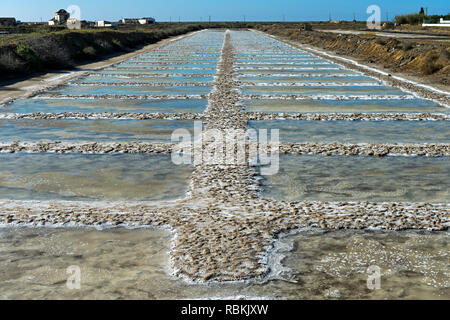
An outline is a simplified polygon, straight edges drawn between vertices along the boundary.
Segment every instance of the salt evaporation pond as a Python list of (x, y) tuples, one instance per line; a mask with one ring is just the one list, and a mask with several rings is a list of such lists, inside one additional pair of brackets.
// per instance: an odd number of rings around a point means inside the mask
[(0, 116), (2, 112), (9, 113), (20, 113), (20, 114), (41, 112), (46, 113), (80, 112), (85, 113), (101, 113), (105, 112), (120, 113), (126, 112), (133, 113), (177, 113), (181, 112), (200, 113), (206, 109), (207, 104), (207, 100), (201, 99), (181, 99), (159, 100), (111, 99), (24, 99), (15, 102), (0, 109)]
[(189, 184), (192, 167), (188, 166), (178, 166), (172, 163), (169, 155), (124, 154), (104, 155), (64, 154), (29, 154), (17, 153), (15, 154), (0, 154), (0, 200), (7, 200), (140, 200), (164, 200), (184, 198)]
[(249, 127), (257, 130), (261, 129), (274, 130), (279, 129), (280, 142), (335, 142), (358, 143), (374, 143), (378, 144), (387, 143), (448, 143), (450, 140), (450, 126), (448, 121), (339, 121), (313, 121), (291, 120), (266, 120), (262, 121), (249, 121)]
[[(0, 226), (0, 299), (171, 299), (236, 298), (313, 299), (450, 299), (448, 232), (427, 232), (335, 231), (305, 230), (282, 238), (270, 253), (269, 263), (271, 271), (264, 282), (192, 284), (172, 277), (168, 259), (173, 234), (166, 230), (145, 229), (41, 228)], [(210, 94), (223, 42), (224, 30), (200, 32), (123, 62), (101, 70), (29, 99), (20, 99), (0, 109), (0, 116), (9, 113), (125, 113), (203, 113), (209, 103), (205, 98), (178, 99), (174, 96)], [(243, 85), (240, 93), (256, 95), (250, 100), (243, 100), (244, 111), (281, 112), (425, 112), (448, 113), (448, 109), (383, 84), (376, 80), (291, 47), (269, 37), (249, 31), (231, 31), (231, 39), (236, 55), (236, 70)], [(174, 166), (169, 155), (132, 155), (30, 154), (0, 154), (0, 200), (127, 200), (131, 201), (180, 199), (186, 197), (193, 166)], [(263, 197), (287, 200), (449, 202), (450, 163), (447, 158), (334, 156), (286, 156), (280, 157), (280, 173), (263, 178)], [(167, 141), (168, 134), (176, 128), (192, 129), (192, 121), (182, 120), (23, 120), (1, 119), (1, 141), (61, 140), (66, 141)], [(297, 142), (309, 141), (326, 142), (448, 142), (448, 127), (445, 121), (427, 122), (402, 121), (398, 122), (327, 122), (276, 120), (249, 123), (254, 128), (280, 128), (282, 141)], [(81, 290), (68, 290), (66, 267), (77, 265), (81, 271)], [(367, 268), (374, 265), (381, 269), (381, 289), (372, 291), (367, 288)], [(163, 99), (106, 99), (100, 95), (168, 95)], [(311, 99), (297, 100), (283, 98), (292, 94), (311, 95)], [(377, 97), (382, 95), (406, 95), (406, 100)], [(367, 96), (359, 100), (345, 99), (346, 94)], [(81, 99), (61, 96), (66, 94), (87, 96)], [(324, 95), (341, 95), (340, 99), (323, 98)]]
[[(32, 228), (0, 227), (0, 299), (170, 299), (251, 298), (288, 299), (450, 299), (450, 283), (448, 247), (449, 232), (426, 233), (422, 232), (369, 232), (343, 231), (335, 232), (305, 231), (285, 238), (277, 245), (278, 255), (271, 255), (275, 261), (279, 255), (285, 255), (281, 265), (274, 266), (272, 272), (282, 278), (259, 283), (189, 284), (170, 276), (168, 265), (168, 252), (171, 236), (169, 232), (151, 229), (139, 229), (129, 230), (121, 228), (105, 230), (70, 228)], [(367, 267), (377, 265), (381, 272), (381, 286), (379, 290), (370, 290), (367, 286)], [(81, 277), (80, 290), (70, 290), (67, 286), (67, 268), (74, 265), (80, 267)]]
[(362, 112), (367, 113), (384, 112), (388, 113), (393, 112), (402, 112), (411, 113), (428, 112), (449, 114), (450, 110), (431, 101), (419, 99), (395, 100), (385, 99), (363, 100), (329, 100), (325, 99), (321, 100), (312, 100), (308, 99), (300, 100), (255, 99), (253, 100), (246, 100), (244, 103), (247, 111), (277, 113), (281, 112), (288, 113), (324, 113), (337, 112), (341, 113)]
[(146, 120), (128, 120), (124, 119), (116, 120), (97, 119), (91, 120), (73, 120), (61, 119), (57, 120), (37, 119), (20, 119), (16, 120), (0, 120), (0, 129), (2, 133), (2, 142), (6, 142), (21, 141), (26, 142), (41, 141), (45, 142), (58, 141), (68, 142), (93, 141), (102, 142), (106, 141), (119, 142), (131, 142), (135, 141), (148, 142), (165, 142), (163, 143), (178, 142), (171, 140), (171, 136), (174, 130), (181, 129), (187, 130), (194, 136), (194, 122), (190, 120), (162, 120), (158, 119)]
[(262, 181), (264, 190), (263, 197), (288, 200), (356, 201), (364, 201), (435, 202), (447, 202), (450, 197), (450, 161), (445, 157), (437, 157), (433, 158), (421, 157), (393, 156), (378, 158), (362, 156), (350, 156), (292, 155), (280, 155), (279, 171), (276, 175), (265, 176)]

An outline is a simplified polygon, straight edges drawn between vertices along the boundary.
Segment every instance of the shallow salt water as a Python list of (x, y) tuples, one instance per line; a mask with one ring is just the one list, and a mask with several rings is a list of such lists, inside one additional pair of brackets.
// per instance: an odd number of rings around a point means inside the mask
[[(171, 233), (155, 229), (29, 228), (0, 225), (0, 299), (177, 299), (232, 298), (317, 299), (450, 299), (448, 232), (392, 232), (356, 231), (323, 232), (316, 230), (303, 231), (283, 238), (277, 243), (268, 261), (271, 269), (266, 282), (191, 284), (170, 276), (168, 251), (171, 244)], [(0, 154), (0, 200), (126, 200), (133, 201), (178, 199), (186, 196), (193, 170), (192, 166), (175, 166), (168, 155), (124, 154), (107, 155), (55, 154)], [(45, 93), (93, 94), (93, 99), (22, 99), (0, 108), (0, 112), (32, 113), (37, 112), (161, 112), (165, 113), (186, 112), (201, 113), (206, 109), (207, 99), (171, 100), (97, 99), (97, 94), (209, 94), (212, 86), (153, 86), (158, 83), (209, 82), (213, 79), (223, 43), (224, 30), (200, 32), (77, 80), (91, 82), (95, 85), (66, 85)], [(280, 156), (280, 173), (263, 178), (263, 197), (292, 200), (346, 200), (447, 202), (450, 197), (450, 164), (447, 158), (390, 157), (382, 158), (362, 157)], [(236, 52), (239, 80), (255, 83), (248, 88), (258, 93), (344, 94), (359, 93), (406, 94), (394, 88), (350, 84), (377, 81), (257, 33), (231, 30), (231, 40)], [(181, 127), (192, 130), (192, 121), (151, 120), (0, 120), (1, 141), (67, 140), (126, 141), (166, 141), (172, 130)], [(272, 128), (281, 125), (281, 141), (352, 141), (413, 142), (448, 141), (448, 127), (444, 122), (347, 122), (263, 121), (251, 122), (251, 126)], [(254, 99), (243, 103), (247, 111), (284, 112), (449, 112), (435, 103), (419, 99), (403, 100), (314, 100), (295, 101)], [(309, 87), (255, 86), (262, 83), (285, 82), (346, 82), (347, 86)], [(68, 266), (78, 266), (81, 272), (81, 290), (69, 290), (66, 285)], [(368, 266), (378, 266), (381, 272), (381, 289), (372, 291), (367, 288)], [(150, 82), (148, 86), (118, 86), (132, 82)], [(101, 85), (94, 82), (106, 82), (112, 85)], [(249, 93), (244, 86), (240, 92)]]
[[(306, 231), (284, 238), (278, 246), (285, 257), (282, 261), (282, 267), (291, 269), (280, 273), (283, 280), (271, 280), (261, 284), (251, 283), (190, 284), (171, 277), (168, 267), (168, 250), (171, 237), (168, 232), (151, 229), (141, 229), (129, 230), (121, 228), (102, 230), (74, 228), (32, 228), (0, 227), (0, 299), (191, 299), (230, 298), (319, 299), (450, 299), (450, 282), (447, 232), (426, 233), (406, 232), (362, 232), (344, 231), (324, 233), (317, 231)], [(380, 290), (367, 289), (367, 268), (373, 265), (379, 266), (381, 273)], [(67, 282), (69, 275), (66, 270), (70, 266), (78, 266), (81, 278), (80, 289), (68, 289)], [(291, 253), (285, 250), (292, 246)], [(278, 266), (274, 271), (282, 271)]]
[(48, 113), (79, 112), (86, 113), (97, 113), (108, 112), (119, 113), (123, 112), (140, 113), (154, 113), (158, 112), (165, 113), (176, 113), (181, 112), (202, 113), (206, 108), (207, 104), (207, 100), (200, 99), (142, 100), (125, 99), (121, 100), (113, 99), (23, 99), (15, 102), (4, 107), (0, 107), (0, 112), (23, 113), (37, 113), (35, 112)]
[(123, 154), (107, 155), (59, 154), (35, 154), (18, 153), (14, 154), (0, 154), (0, 199), (7, 200), (160, 200), (184, 198), (189, 184), (192, 167), (174, 165), (169, 155)]
[(289, 85), (292, 83), (327, 83), (331, 82), (335, 83), (344, 82), (346, 83), (352, 81), (362, 83), (366, 83), (379, 84), (379, 82), (371, 78), (366, 77), (355, 74), (355, 75), (338, 76), (334, 75), (326, 75), (321, 76), (313, 75), (309, 75), (304, 77), (291, 75), (292, 76), (241, 76), (239, 79), (245, 83), (257, 84), (262, 83), (279, 83)]
[(160, 83), (211, 83), (214, 79), (212, 76), (208, 77), (200, 77), (178, 76), (165, 76), (159, 77), (141, 76), (137, 78), (129, 77), (124, 78), (120, 78), (120, 75), (107, 75), (105, 74), (101, 76), (89, 76), (85, 78), (80, 78), (78, 81), (94, 84), (97, 82), (117, 84), (126, 84), (136, 82), (153, 84)]
[(212, 89), (212, 87), (206, 86), (141, 86), (119, 87), (115, 86), (66, 86), (62, 88), (51, 92), (53, 93), (64, 95), (104, 95), (108, 94), (121, 95), (163, 95), (200, 94), (208, 94)]
[(20, 119), (16, 120), (0, 120), (1, 142), (19, 141), (23, 142), (44, 141), (77, 141), (88, 141), (92, 142), (109, 141), (131, 142), (133, 141), (156, 142), (163, 142), (170, 143), (173, 131), (179, 129), (185, 129), (193, 134), (194, 122), (190, 120), (161, 120), (157, 119), (147, 120), (69, 120), (62, 119), (54, 120), (37, 119), (35, 120), (28, 119)]
[(262, 87), (252, 86), (242, 88), (242, 94), (275, 95), (289, 95), (293, 94), (316, 95), (319, 93), (322, 95), (336, 95), (340, 94), (351, 95), (359, 94), (370, 95), (406, 95), (406, 93), (400, 90), (391, 87), (381, 86), (355, 86), (347, 85), (349, 86), (335, 87), (331, 86), (327, 87), (316, 87), (312, 86), (308, 87), (284, 86), (277, 87), (273, 86)]
[(446, 202), (450, 199), (450, 161), (445, 157), (430, 158), (424, 157), (408, 157), (402, 156), (378, 158), (362, 156), (351, 156), (289, 155), (280, 155), (279, 171), (276, 175), (266, 176), (262, 179), (263, 189), (263, 197), (288, 200), (359, 201)]
[(400, 112), (415, 113), (424, 112), (443, 113), (447, 114), (450, 113), (450, 109), (440, 106), (434, 102), (420, 99), (394, 100), (382, 99), (370, 100), (299, 100), (253, 99), (255, 100), (245, 100), (243, 103), (246, 111), (264, 112), (277, 113), (281, 112), (292, 113), (301, 112), (320, 113), (341, 112), (345, 113), (358, 112), (365, 112), (369, 113), (378, 112)]
[(446, 143), (450, 142), (450, 126), (448, 121), (313, 121), (291, 120), (266, 120), (262, 121), (249, 121), (249, 127), (257, 130), (262, 129), (273, 130), (278, 128), (281, 142), (329, 142), (368, 143)]

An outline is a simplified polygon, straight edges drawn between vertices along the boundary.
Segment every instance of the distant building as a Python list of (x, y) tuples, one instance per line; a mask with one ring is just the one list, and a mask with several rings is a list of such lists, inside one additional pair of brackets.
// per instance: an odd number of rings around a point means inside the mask
[(442, 18), (441, 17), (439, 23), (423, 23), (422, 26), (425, 27), (450, 27), (450, 20), (445, 20)]
[(0, 26), (15, 26), (17, 23), (15, 18), (9, 17), (0, 17)]
[(60, 9), (60, 10), (56, 12), (54, 17), (50, 20), (49, 19), (48, 24), (52, 26), (55, 25), (61, 25), (66, 23), (70, 17), (70, 15), (66, 10), (62, 9)]
[(139, 24), (139, 19), (129, 18), (124, 18), (119, 21), (123, 24)]
[(95, 27), (110, 27), (117, 26), (117, 23), (113, 23), (109, 21), (101, 20), (99, 20), (95, 22)]
[(142, 18), (138, 20), (140, 24), (150, 24), (155, 23), (155, 19), (153, 18), (147, 17), (143, 17), (145, 18)]

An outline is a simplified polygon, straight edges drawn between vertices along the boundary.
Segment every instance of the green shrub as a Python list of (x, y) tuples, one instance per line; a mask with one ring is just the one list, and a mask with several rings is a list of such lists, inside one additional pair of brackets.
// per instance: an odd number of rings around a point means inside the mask
[(86, 55), (89, 56), (94, 56), (96, 55), (96, 51), (92, 46), (88, 46), (88, 47), (83, 48), (82, 52)]
[(116, 47), (122, 48), (122, 44), (120, 40), (117, 39), (113, 39), (112, 41), (113, 45), (118, 46)]
[(38, 67), (40, 64), (40, 60), (38, 56), (34, 50), (29, 46), (25, 44), (22, 43), (17, 46), (16, 53), (21, 59), (25, 60), (25, 62), (29, 63), (34, 67)]
[(399, 15), (395, 17), (395, 22), (398, 24), (409, 24), (414, 25), (422, 23), (425, 17), (423, 14), (415, 13), (411, 13), (413, 14)]

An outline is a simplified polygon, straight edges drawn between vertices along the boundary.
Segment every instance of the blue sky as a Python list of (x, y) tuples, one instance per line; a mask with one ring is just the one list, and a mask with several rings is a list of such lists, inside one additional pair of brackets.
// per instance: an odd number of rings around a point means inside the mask
[(130, 0), (126, 1), (106, 0), (72, 0), (68, 1), (54, 0), (0, 0), (0, 16), (12, 16), (22, 21), (46, 21), (52, 17), (54, 12), (61, 8), (65, 9), (71, 5), (79, 5), (82, 19), (91, 20), (117, 20), (123, 17), (140, 17), (149, 16), (154, 17), (158, 21), (178, 21), (180, 16), (182, 21), (206, 21), (210, 14), (212, 21), (234, 21), (246, 19), (248, 21), (281, 21), (283, 17), (287, 21), (314, 20), (328, 20), (330, 13), (333, 20), (352, 20), (354, 13), (358, 20), (367, 20), (366, 8), (370, 5), (375, 4), (381, 8), (382, 20), (386, 19), (386, 14), (391, 18), (397, 14), (405, 13), (418, 12), (421, 6), (428, 7), (428, 12), (434, 14), (450, 12), (450, 1), (446, 0), (423, 1), (409, 0), (378, 0), (362, 1), (350, 0), (346, 1), (332, 0), (226, 0), (219, 1), (207, 0)]

